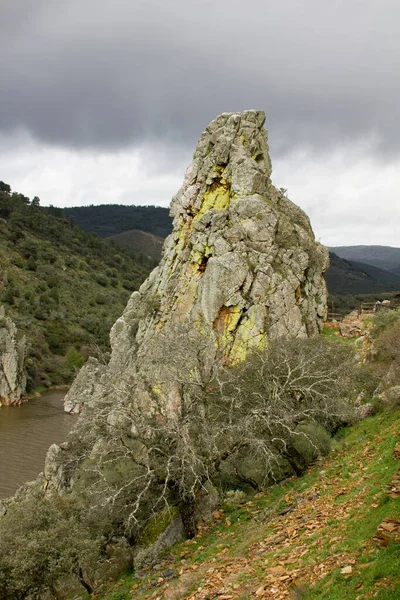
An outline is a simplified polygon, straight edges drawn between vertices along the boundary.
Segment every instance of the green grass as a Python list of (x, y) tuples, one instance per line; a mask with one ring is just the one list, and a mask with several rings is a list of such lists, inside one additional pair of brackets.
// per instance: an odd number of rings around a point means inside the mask
[(358, 336), (355, 336), (346, 338), (341, 336), (340, 334), (340, 330), (325, 326), (323, 330), (322, 335), (326, 338), (330, 340), (334, 340), (338, 342), (347, 345), (352, 345), (357, 338), (358, 340)]
[[(335, 439), (333, 452), (326, 460), (317, 463), (303, 477), (290, 479), (250, 498), (245, 504), (237, 508), (227, 507), (220, 519), (210, 524), (202, 524), (197, 537), (193, 540), (177, 544), (166, 552), (155, 571), (149, 569), (139, 579), (132, 573), (125, 576), (107, 591), (95, 597), (101, 600), (164, 598), (164, 590), (169, 589), (168, 597), (176, 600), (186, 598), (200, 588), (207, 591), (213, 576), (209, 569), (218, 569), (223, 575), (221, 587), (235, 598), (254, 598), (254, 591), (265, 585), (266, 595), (270, 585), (284, 585), (278, 579), (278, 584), (270, 584), (270, 570), (282, 564), (292, 581), (287, 590), (297, 590), (297, 597), (306, 600), (360, 600), (366, 598), (393, 600), (400, 598), (400, 544), (391, 543), (387, 548), (380, 549), (372, 539), (380, 523), (387, 517), (398, 517), (400, 510), (400, 499), (387, 496), (384, 488), (399, 468), (399, 462), (393, 458), (393, 449), (399, 440), (400, 424), (400, 412), (379, 414), (353, 426), (340, 431)], [(159, 575), (165, 568), (173, 569), (177, 575), (166, 583)], [(278, 511), (297, 502), (296, 508), (286, 515), (279, 516)], [(352, 574), (344, 575), (340, 570), (348, 564), (352, 564)], [(293, 537), (279, 540), (279, 535), (292, 529)], [(186, 587), (180, 588), (182, 576), (187, 578)]]

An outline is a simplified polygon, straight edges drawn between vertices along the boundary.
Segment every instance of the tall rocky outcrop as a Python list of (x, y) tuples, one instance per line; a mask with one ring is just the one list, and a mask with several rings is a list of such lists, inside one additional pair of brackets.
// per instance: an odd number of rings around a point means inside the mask
[(194, 371), (193, 358), (200, 355), (204, 371), (210, 370), (217, 362), (232, 363), (244, 360), (249, 351), (267, 344), (268, 340), (282, 336), (308, 337), (316, 335), (321, 330), (326, 311), (326, 288), (323, 275), (329, 264), (328, 250), (316, 242), (307, 215), (271, 184), (271, 165), (262, 111), (249, 110), (242, 113), (226, 113), (217, 117), (202, 134), (181, 188), (172, 200), (173, 232), (165, 241), (162, 260), (139, 290), (133, 293), (123, 314), (111, 330), (112, 356), (107, 368), (92, 360), (81, 372), (66, 399), (66, 411), (78, 411), (84, 402), (93, 402), (104, 393), (126, 394), (130, 401), (142, 402), (144, 406), (154, 400), (154, 395), (171, 404), (171, 411), (179, 402), (179, 376), (185, 363), (194, 378), (202, 375)]
[(11, 319), (5, 316), (4, 307), (0, 306), (0, 405), (6, 405), (19, 404), (25, 391), (26, 385), (26, 377), (24, 369), (24, 362), (26, 354), (26, 343), (25, 338), (18, 338), (16, 326)]

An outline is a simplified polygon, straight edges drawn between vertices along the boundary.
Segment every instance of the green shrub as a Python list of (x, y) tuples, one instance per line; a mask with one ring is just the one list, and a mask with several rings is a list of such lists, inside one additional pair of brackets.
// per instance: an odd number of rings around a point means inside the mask
[(375, 344), (376, 349), (378, 353), (378, 358), (384, 361), (394, 361), (400, 365), (400, 322), (399, 318), (400, 314), (391, 310), (389, 314), (397, 315), (396, 319), (391, 319), (385, 326), (383, 330), (381, 329), (379, 336)]
[(27, 269), (31, 271), (36, 271), (37, 267), (37, 263), (35, 258), (32, 256), (30, 256), (27, 261), (26, 266)]
[(108, 278), (101, 274), (98, 275), (96, 275), (95, 279), (97, 282), (99, 284), (104, 287), (106, 287), (108, 284)]
[(301, 470), (321, 456), (327, 456), (331, 449), (331, 438), (326, 429), (317, 423), (313, 422), (309, 422), (300, 425), (297, 430), (292, 436), (291, 441), (291, 446), (288, 452), (291, 458), (296, 464), (299, 470)]
[(95, 299), (96, 304), (101, 305), (105, 305), (107, 302), (107, 297), (103, 294), (96, 294)]
[(383, 395), (384, 397), (384, 402), (385, 406), (391, 410), (397, 410), (400, 406), (400, 385), (396, 385), (386, 389)]
[(23, 258), (18, 254), (14, 254), (16, 255), (13, 255), (12, 260), (13, 264), (19, 268), (24, 268), (25, 266), (25, 262)]
[(83, 365), (85, 361), (84, 356), (74, 347), (73, 347), (68, 350), (64, 363), (66, 367), (76, 369), (80, 369)]
[(135, 284), (134, 282), (127, 279), (122, 279), (122, 285), (126, 290), (133, 291), (136, 289), (137, 289)]
[(59, 355), (63, 355), (66, 349), (71, 343), (71, 339), (69, 329), (67, 325), (61, 322), (57, 321), (48, 321), (47, 324), (45, 334), (50, 350), (54, 353)]
[(372, 338), (378, 338), (383, 331), (388, 327), (398, 321), (400, 317), (400, 310), (379, 310), (373, 318), (373, 326), (371, 332)]

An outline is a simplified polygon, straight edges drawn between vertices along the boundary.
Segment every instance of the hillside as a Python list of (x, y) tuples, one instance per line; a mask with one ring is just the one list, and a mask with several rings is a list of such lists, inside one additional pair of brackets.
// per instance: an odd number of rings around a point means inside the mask
[(140, 230), (152, 233), (158, 237), (165, 238), (172, 231), (172, 219), (169, 215), (169, 209), (161, 207), (147, 206), (132, 206), (109, 204), (110, 205), (75, 207), (67, 208), (63, 209), (67, 219), (73, 219), (77, 225), (86, 231), (95, 233), (101, 237), (109, 237), (126, 231), (135, 230)]
[(161, 600), (249, 599), (356, 600), (371, 598), (379, 600), (397, 600), (400, 596), (400, 584), (398, 568), (400, 557), (400, 491), (399, 482), (400, 460), (400, 411), (369, 418), (354, 426), (340, 431), (334, 440), (334, 449), (329, 458), (319, 462), (300, 478), (292, 478), (261, 493), (248, 497), (237, 507), (233, 496), (226, 501), (222, 509), (215, 512), (211, 523), (202, 523), (195, 539), (177, 544), (141, 576), (127, 575), (106, 591), (96, 597), (100, 600), (121, 600), (157, 598)]
[(123, 250), (114, 244), (105, 242), (96, 236), (85, 232), (80, 228), (72, 225), (64, 218), (61, 210), (56, 208), (42, 209), (38, 197), (32, 200), (18, 193), (11, 193), (10, 187), (2, 182), (0, 189), (0, 302), (5, 306), (6, 314), (14, 320), (21, 334), (27, 335), (30, 350), (27, 363), (28, 377), (28, 391), (38, 387), (64, 383), (69, 381), (86, 356), (94, 350), (88, 347), (96, 345), (105, 352), (109, 346), (108, 337), (111, 326), (122, 312), (132, 291), (138, 288), (152, 268), (147, 261)]
[[(158, 261), (160, 259), (163, 240), (172, 230), (172, 221), (167, 208), (115, 205), (79, 207), (63, 209), (67, 218), (74, 219), (78, 225), (85, 230), (97, 233), (99, 236), (114, 240), (120, 247), (139, 252)], [(331, 265), (326, 274), (328, 290), (331, 295), (364, 295), (400, 291), (400, 249), (380, 246), (355, 246), (353, 247), (338, 247), (331, 252)], [(387, 271), (389, 265), (393, 265), (392, 274)]]
[(121, 247), (133, 251), (137, 253), (141, 253), (145, 256), (158, 262), (161, 257), (161, 253), (164, 239), (151, 233), (133, 229), (135, 230), (126, 231), (122, 233), (110, 236), (106, 238), (108, 241), (112, 240)]
[(400, 248), (387, 246), (373, 245), (358, 245), (356, 246), (349, 246), (331, 247), (330, 250), (340, 257), (350, 261), (362, 262), (379, 268), (389, 270), (400, 274)]
[(325, 275), (329, 293), (335, 295), (360, 294), (378, 294), (383, 292), (400, 291), (400, 276), (382, 269), (370, 265), (343, 259), (330, 251), (330, 267)]

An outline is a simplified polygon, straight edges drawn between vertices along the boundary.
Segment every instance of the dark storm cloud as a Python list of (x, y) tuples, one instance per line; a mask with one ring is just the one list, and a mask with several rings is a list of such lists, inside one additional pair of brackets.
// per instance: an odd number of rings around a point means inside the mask
[(159, 0), (116, 0), (107, 3), (96, 0), (15, 0), (6, 7), (0, 6), (0, 70), (1, 74), (0, 131), (9, 132), (19, 128), (28, 130), (39, 140), (64, 146), (106, 148), (148, 143), (155, 139), (192, 146), (206, 124), (219, 113), (253, 107), (266, 109), (274, 155), (296, 145), (327, 147), (362, 136), (376, 135), (382, 150), (397, 152), (400, 138), (399, 90), (400, 54), (398, 30), (400, 4), (395, 0), (338, 0), (327, 3), (320, 0), (177, 0), (170, 2)]

